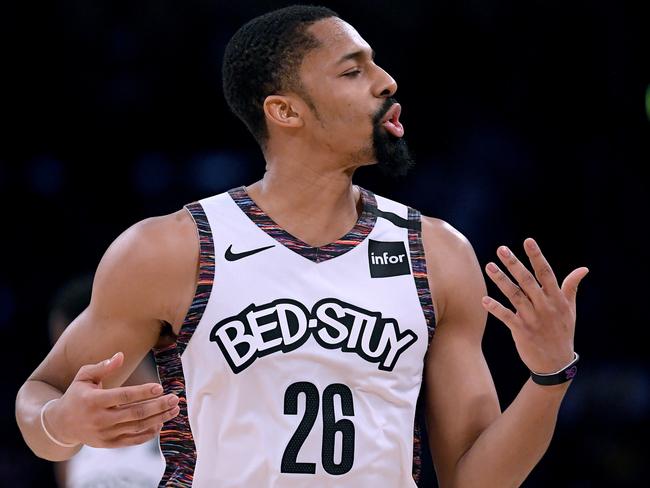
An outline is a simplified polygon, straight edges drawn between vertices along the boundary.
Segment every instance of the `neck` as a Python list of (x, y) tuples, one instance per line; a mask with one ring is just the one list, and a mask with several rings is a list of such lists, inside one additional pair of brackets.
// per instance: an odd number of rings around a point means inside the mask
[(343, 236), (353, 228), (361, 212), (362, 204), (360, 193), (352, 184), (353, 169), (317, 169), (311, 166), (293, 161), (280, 164), (269, 163), (262, 179), (247, 187), (246, 191), (256, 204), (281, 227), (304, 242), (314, 247), (318, 247), (335, 241)]

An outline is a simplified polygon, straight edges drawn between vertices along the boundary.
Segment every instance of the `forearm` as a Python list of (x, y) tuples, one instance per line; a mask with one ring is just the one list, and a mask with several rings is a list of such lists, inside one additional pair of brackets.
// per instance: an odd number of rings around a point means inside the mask
[[(68, 459), (80, 449), (81, 445), (70, 448), (61, 447), (51, 441), (42, 429), (40, 418), (40, 412), (43, 405), (49, 400), (61, 397), (63, 393), (45, 382), (28, 379), (18, 392), (16, 400), (16, 420), (25, 441), (32, 451), (39, 457), (52, 461), (60, 461)], [(54, 435), (50, 426), (48, 424), (48, 430)]]
[(550, 386), (537, 385), (529, 378), (513, 402), (497, 419), (484, 430), (457, 464), (453, 486), (460, 488), (480, 486), (486, 488), (494, 487), (503, 488), (520, 486), (547, 450), (553, 435), (561, 402), (571, 382)]

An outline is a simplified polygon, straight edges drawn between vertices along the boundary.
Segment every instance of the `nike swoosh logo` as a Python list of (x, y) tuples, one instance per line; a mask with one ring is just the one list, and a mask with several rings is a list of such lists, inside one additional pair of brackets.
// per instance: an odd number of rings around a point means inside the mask
[(225, 259), (229, 261), (235, 261), (249, 256), (273, 247), (276, 245), (272, 245), (259, 248), (239, 253), (235, 253), (231, 251), (232, 243), (228, 248), (225, 253)]

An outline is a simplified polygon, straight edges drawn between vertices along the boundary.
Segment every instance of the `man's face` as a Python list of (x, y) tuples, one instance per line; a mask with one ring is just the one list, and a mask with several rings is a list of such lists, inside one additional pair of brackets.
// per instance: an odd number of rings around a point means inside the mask
[(395, 110), (393, 96), (397, 88), (395, 80), (385, 71), (373, 62), (373, 50), (351, 25), (337, 18), (328, 18), (315, 23), (307, 29), (319, 39), (322, 45), (305, 56), (300, 71), (301, 82), (316, 110), (304, 114), (306, 132), (314, 145), (332, 153), (337, 160), (349, 161), (353, 167), (376, 163), (386, 173), (392, 175), (404, 175), (414, 163), (400, 132), (401, 126), (396, 117), (392, 117), (394, 124), (382, 124), (383, 120)]

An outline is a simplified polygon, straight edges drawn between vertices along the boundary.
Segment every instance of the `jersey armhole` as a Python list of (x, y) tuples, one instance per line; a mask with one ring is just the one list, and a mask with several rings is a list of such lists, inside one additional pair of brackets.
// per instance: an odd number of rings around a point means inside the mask
[(199, 276), (194, 296), (175, 342), (162, 348), (154, 349), (154, 357), (159, 377), (165, 394), (174, 393), (179, 397), (179, 414), (165, 423), (160, 433), (160, 445), (165, 461), (165, 471), (158, 486), (161, 488), (169, 486), (187, 488), (191, 486), (196, 463), (196, 447), (189, 419), (185, 379), (181, 356), (200, 322), (210, 297), (213, 286), (215, 261), (212, 234), (208, 219), (200, 202), (193, 202), (183, 207), (188, 210), (196, 225), (200, 247), (199, 260)]
[(419, 300), (427, 326), (428, 334), (428, 345), (434, 335), (435, 327), (435, 314), (428, 280), (426, 260), (422, 239), (421, 213), (417, 210), (410, 207), (408, 209), (408, 220), (410, 224), (408, 228), (408, 242), (412, 268), (412, 272)]

